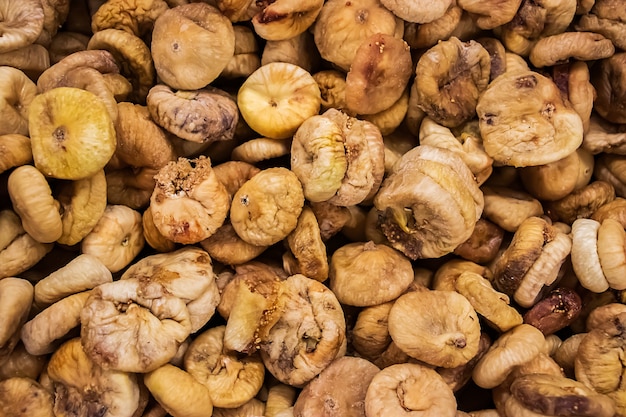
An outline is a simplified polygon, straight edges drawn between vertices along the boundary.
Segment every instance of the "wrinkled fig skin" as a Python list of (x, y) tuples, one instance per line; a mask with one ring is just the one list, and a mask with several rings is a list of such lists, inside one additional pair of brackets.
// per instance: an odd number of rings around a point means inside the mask
[(532, 325), (542, 331), (546, 335), (552, 334), (566, 327), (574, 321), (579, 316), (582, 306), (582, 301), (580, 297), (574, 290), (564, 287), (560, 287), (553, 290), (524, 314), (524, 322)]
[(239, 116), (235, 101), (225, 93), (213, 87), (206, 87), (198, 91), (173, 90), (168, 86), (160, 84), (151, 88), (147, 98), (148, 108), (152, 117), (161, 127), (183, 139), (199, 143), (210, 143), (216, 141), (233, 139)]
[(497, 261), (494, 267), (494, 278), (493, 282), (496, 289), (510, 296), (512, 296), (520, 285), (523, 278), (540, 254), (545, 243), (550, 241), (555, 237), (555, 232), (551, 226), (543, 219), (538, 217), (532, 217), (522, 223), (514, 235), (513, 239), (507, 249)]
[(510, 392), (514, 397), (530, 410), (543, 415), (551, 415), (589, 417), (612, 417), (616, 410), (613, 402), (608, 396), (597, 393), (580, 382), (563, 377), (537, 373), (517, 377), (510, 386)]
[(361, 417), (365, 415), (365, 397), (368, 386), (372, 379), (380, 370), (377, 366), (365, 359), (357, 357), (345, 356), (333, 361), (321, 372), (319, 376), (307, 384), (299, 395), (294, 405), (293, 413), (294, 417)]
[(417, 83), (418, 101), (418, 106), (438, 123), (448, 127), (456, 127), (474, 116), (479, 95), (486, 89), (489, 82), (491, 62), (489, 52), (476, 41), (463, 42), (454, 37), (449, 40), (441, 42), (427, 51), (417, 62), (415, 83)]
[(594, 104), (594, 108), (602, 117), (611, 122), (616, 123), (626, 123), (626, 90), (623, 85), (626, 85), (626, 52), (621, 52), (613, 55), (612, 57), (600, 60), (594, 69), (591, 81), (597, 92), (597, 98)]

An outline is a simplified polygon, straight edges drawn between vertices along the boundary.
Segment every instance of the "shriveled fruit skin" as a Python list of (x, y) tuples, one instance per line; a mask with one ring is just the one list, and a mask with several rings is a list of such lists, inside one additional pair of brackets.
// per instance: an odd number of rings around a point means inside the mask
[(225, 221), (230, 203), (230, 198), (224, 186), (217, 178), (212, 168), (210, 159), (202, 156), (195, 159), (180, 158), (175, 162), (171, 162), (159, 170), (156, 176), (156, 185), (150, 199), (154, 224), (161, 233), (169, 239), (177, 243), (190, 244), (197, 243), (211, 236)]
[(241, 187), (235, 194), (232, 201), (230, 213), (230, 219), (235, 232), (245, 241), (254, 245), (272, 245), (287, 237), (295, 228), (304, 205), (304, 196), (301, 184), (297, 177), (290, 169), (280, 167), (266, 169), (258, 173), (245, 183)]
[(546, 164), (560, 160), (573, 152), (582, 144), (583, 136), (582, 120), (568, 102), (563, 101), (559, 89), (552, 80), (534, 71), (528, 70), (506, 73), (494, 80), (480, 97), (476, 106), (476, 111), (480, 122), (479, 126), (486, 152), (498, 163), (518, 167), (530, 166)]
[(419, 145), (407, 152), (397, 161), (393, 172), (385, 178), (374, 200), (374, 205), (378, 212), (378, 224), (392, 246), (414, 260), (420, 258), (437, 258), (449, 253), (471, 236), (474, 227), (483, 210), (484, 200), (471, 172), (463, 160), (452, 151), (428, 145)]
[(374, 376), (380, 371), (378, 367), (366, 359), (350, 356), (344, 356), (333, 361), (320, 374), (317, 378), (307, 384), (299, 395), (293, 407), (293, 417), (339, 416), (356, 417), (365, 415), (365, 397), (369, 384)]
[(157, 75), (170, 87), (178, 89), (193, 90), (201, 88), (209, 84), (216, 79), (234, 55), (235, 45), (235, 36), (232, 24), (217, 8), (206, 3), (192, 3), (171, 8), (162, 13), (155, 21), (152, 36), (151, 48)]
[(330, 290), (319, 281), (297, 274), (285, 279), (284, 306), (282, 314), (277, 322), (269, 329), (267, 337), (261, 345), (261, 357), (266, 367), (279, 381), (292, 386), (301, 387), (311, 380), (324, 369), (339, 355), (346, 336), (345, 318), (339, 302)]
[(462, 365), (466, 363), (475, 356), (478, 351), (480, 336), (480, 326), (477, 314), (468, 300), (458, 293), (451, 291), (431, 290), (427, 291), (417, 291), (405, 293), (396, 300), (389, 313), (389, 332), (393, 341), (408, 355), (431, 365), (450, 368)]

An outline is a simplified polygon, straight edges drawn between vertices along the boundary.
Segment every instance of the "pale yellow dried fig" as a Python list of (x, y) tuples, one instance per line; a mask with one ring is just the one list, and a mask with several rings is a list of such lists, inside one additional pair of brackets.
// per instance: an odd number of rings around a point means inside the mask
[(184, 342), (191, 332), (190, 314), (185, 301), (169, 293), (164, 286), (156, 282), (142, 283), (139, 279), (132, 278), (102, 284), (93, 289), (80, 312), (81, 344), (86, 355), (96, 364), (105, 369), (141, 373), (156, 369), (171, 360), (176, 354), (180, 345)]
[(24, 324), (21, 330), (21, 339), (27, 351), (33, 355), (42, 355), (54, 352), (68, 336), (74, 330), (81, 324), (81, 311), (90, 295), (90, 290), (70, 295), (58, 301), (44, 309)]
[(67, 264), (42, 279), (35, 284), (34, 291), (34, 300), (40, 308), (41, 307), (52, 304), (64, 298), (73, 294), (93, 289), (98, 285), (113, 280), (111, 273), (105, 265), (96, 257), (88, 254), (80, 254)]

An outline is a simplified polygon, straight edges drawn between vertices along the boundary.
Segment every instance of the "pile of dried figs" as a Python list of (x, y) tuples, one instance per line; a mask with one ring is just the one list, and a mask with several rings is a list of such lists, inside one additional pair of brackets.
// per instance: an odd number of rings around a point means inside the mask
[(618, 0), (1, 0), (0, 17), (0, 417), (401, 417), (603, 417), (626, 416), (626, 6)]

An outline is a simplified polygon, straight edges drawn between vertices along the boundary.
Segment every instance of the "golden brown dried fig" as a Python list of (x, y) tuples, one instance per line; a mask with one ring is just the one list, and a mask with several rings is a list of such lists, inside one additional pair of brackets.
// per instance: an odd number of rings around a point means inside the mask
[(192, 90), (205, 87), (217, 78), (234, 55), (235, 43), (235, 36), (231, 21), (220, 12), (217, 8), (206, 3), (194, 3), (179, 6), (166, 10), (156, 19), (152, 34), (151, 49), (157, 74), (161, 80), (171, 88), (185, 90)]
[(485, 203), (483, 215), (488, 219), (509, 232), (515, 232), (523, 221), (529, 217), (534, 216), (540, 216), (544, 214), (544, 210), (540, 201), (524, 191), (510, 187), (485, 185), (480, 188), (482, 189)]
[(602, 153), (618, 154), (622, 154), (626, 153), (625, 145), (626, 139), (626, 133), (623, 128), (623, 124), (618, 124), (610, 123), (595, 113), (590, 116), (589, 123), (589, 127), (584, 136), (582, 147), (594, 155)]
[(20, 340), (21, 327), (26, 321), (30, 312), (33, 300), (33, 285), (28, 281), (24, 279), (11, 277), (0, 279), (0, 314), (7, 319), (0, 326), (0, 363), (4, 368), (6, 362)]
[(291, 276), (284, 281), (284, 307), (278, 320), (268, 331), (267, 338), (262, 342), (260, 353), (267, 370), (281, 382), (297, 387), (302, 387), (328, 366), (341, 352), (342, 346), (345, 342), (345, 317), (337, 298), (327, 287), (315, 280), (297, 274)]
[(381, 370), (366, 359), (356, 357), (344, 356), (333, 361), (313, 380), (307, 384), (299, 395), (294, 405), (293, 412), (293, 417), (310, 417), (340, 415), (348, 417), (356, 417), (365, 415), (365, 398), (368, 387), (373, 377)]
[(223, 184), (219, 181), (212, 168), (210, 159), (203, 157), (195, 159), (180, 158), (175, 162), (171, 162), (160, 170), (155, 178), (157, 182), (150, 200), (152, 211), (153, 220), (158, 230), (169, 239), (175, 242), (187, 244), (200, 242), (213, 234), (224, 222), (228, 213), (230, 198)]
[(44, 23), (44, 11), (41, 1), (37, 0), (30, 0), (24, 1), (10, 0), (3, 4), (1, 13), (2, 17), (3, 36), (0, 42), (0, 53), (9, 52), (31, 44), (35, 42), (41, 34)]
[(148, 107), (128, 102), (121, 102), (117, 104), (118, 110), (118, 119), (114, 122), (117, 135), (117, 142), (116, 151), (113, 157), (128, 165), (135, 167), (147, 167), (155, 169), (159, 169), (176, 158), (175, 150), (165, 133), (152, 119)]
[(479, 386), (488, 389), (494, 388), (504, 382), (511, 371), (516, 367), (530, 361), (538, 355), (539, 355), (545, 342), (545, 338), (539, 330), (528, 324), (521, 324), (499, 336), (490, 347), (483, 357), (479, 360), (474, 369), (472, 375), (474, 382)]
[(455, 1), (451, 0), (421, 0), (417, 1), (397, 0), (382, 0), (381, 3), (398, 17), (408, 22), (423, 24), (431, 22), (443, 16), (450, 6)]
[(616, 354), (624, 349), (624, 341), (623, 336), (626, 313), (622, 312), (599, 327), (592, 330), (585, 335), (580, 342), (575, 361), (575, 374), (576, 380), (591, 388), (600, 394), (606, 394), (615, 401), (617, 414), (623, 413), (626, 408), (620, 382), (625, 368)]
[(145, 244), (143, 233), (141, 213), (126, 206), (109, 204), (96, 224), (80, 243), (82, 253), (90, 254), (97, 257), (111, 272), (117, 272), (128, 266), (131, 262), (141, 251)]
[(555, 65), (571, 59), (575, 59), (581, 61), (587, 61), (600, 60), (612, 56), (615, 51), (613, 44), (610, 40), (598, 33), (588, 32), (565, 32), (559, 34), (543, 37), (536, 42), (530, 52), (529, 59), (532, 64), (538, 68)]
[(54, 65), (62, 59), (75, 52), (87, 50), (87, 45), (90, 37), (82, 33), (66, 31), (62, 31), (57, 33), (52, 39), (49, 48), (50, 65)]
[(510, 305), (510, 300), (507, 295), (494, 290), (490, 282), (479, 274), (467, 271), (459, 275), (455, 281), (455, 290), (468, 299), (477, 314), (484, 318), (488, 325), (500, 332), (505, 332), (518, 325), (523, 323), (523, 318), (515, 308)]
[(215, 260), (227, 265), (237, 265), (245, 263), (252, 260), (263, 253), (269, 247), (266, 245), (254, 245), (247, 242), (238, 236), (229, 220), (217, 229), (214, 234), (199, 243), (209, 254)]
[(87, 49), (92, 50), (105, 50), (111, 53), (120, 66), (121, 72), (131, 83), (133, 87), (132, 92), (129, 97), (129, 100), (140, 103), (144, 103), (149, 90), (154, 85), (155, 77), (154, 65), (151, 51), (141, 38), (133, 34), (120, 29), (105, 29), (95, 33), (90, 39)]
[(63, 226), (59, 209), (59, 204), (53, 196), (47, 180), (39, 170), (31, 165), (24, 165), (13, 170), (9, 176), (7, 187), (13, 208), (20, 218), (25, 231), (36, 240), (43, 243), (52, 243), (61, 237)]
[(287, 0), (278, 0), (270, 2), (258, 2), (257, 5), (262, 4), (261, 11), (254, 15), (251, 21), (255, 31), (261, 38), (272, 41), (289, 39), (297, 36), (308, 30), (310, 26), (314, 23), (324, 4), (324, 0), (307, 0), (303, 1)]
[(54, 245), (51, 243), (47, 244), (41, 243), (34, 239), (24, 230), (19, 217), (13, 210), (5, 209), (0, 212), (0, 222), (3, 232), (0, 236), (0, 278), (12, 277), (17, 276), (35, 265), (47, 254), (53, 249)]
[(244, 142), (237, 146), (232, 150), (231, 157), (233, 161), (242, 161), (253, 164), (266, 160), (283, 157), (284, 156), (289, 155), (291, 145), (290, 140), (265, 138), (255, 138)]
[(291, 168), (303, 185), (305, 198), (313, 202), (327, 201), (340, 206), (350, 206), (361, 203), (375, 195), (381, 183), (384, 173), (384, 143), (379, 129), (372, 123), (354, 118), (339, 110), (329, 109), (325, 113), (309, 118), (298, 128), (291, 145)]
[(597, 180), (591, 182), (583, 187), (573, 191), (564, 197), (558, 200), (546, 203), (546, 210), (550, 217), (555, 221), (560, 221), (571, 224), (578, 218), (588, 218), (601, 206), (614, 200), (616, 196), (614, 187), (610, 183), (601, 180)]
[(282, 167), (264, 169), (244, 183), (234, 195), (230, 209), (230, 220), (237, 234), (248, 243), (261, 246), (274, 244), (288, 236), (295, 228), (304, 204), (304, 196), (301, 185), (296, 175), (291, 171)]
[(484, 218), (480, 218), (477, 222), (471, 236), (464, 242), (455, 248), (453, 253), (467, 260), (480, 264), (485, 264), (495, 259), (502, 244), (505, 232), (501, 227)]
[(422, 48), (429, 48), (433, 46), (440, 40), (446, 40), (450, 38), (453, 31), (460, 21), (463, 10), (453, 1), (442, 16), (428, 23), (421, 24), (405, 21), (404, 38), (407, 43), (413, 48), (417, 49)]
[(0, 136), (0, 174), (12, 168), (27, 164), (32, 161), (32, 151), (30, 141), (30, 139), (26, 136), (18, 134), (5, 134)]
[(403, 352), (414, 358), (434, 366), (450, 368), (464, 365), (477, 354), (480, 340), (480, 325), (476, 311), (465, 297), (456, 292), (451, 291), (430, 290), (409, 292), (402, 295), (395, 301), (389, 313), (389, 332), (393, 340)]
[(404, 22), (397, 17), (378, 0), (361, 1), (357, 3), (340, 0), (326, 1), (313, 27), (314, 39), (322, 58), (336, 65), (347, 73), (353, 60), (357, 49), (363, 40), (376, 33), (391, 35), (401, 38), (404, 30)]
[(163, 0), (115, 0), (106, 2), (96, 10), (91, 19), (91, 28), (94, 33), (106, 29), (117, 29), (124, 30), (135, 35), (140, 38), (152, 32), (155, 20), (164, 12), (169, 8), (167, 3)]
[(294, 37), (282, 40), (269, 40), (266, 42), (261, 55), (261, 66), (273, 62), (285, 62), (297, 65), (310, 72), (319, 66), (320, 61), (320, 57), (314, 43), (313, 35), (308, 30)]
[(287, 237), (287, 242), (289, 249), (288, 255), (293, 256), (293, 263), (289, 269), (285, 268), (288, 274), (293, 275), (298, 273), (317, 280), (321, 282), (325, 281), (329, 275), (329, 265), (326, 247), (322, 239), (320, 228), (316, 217), (311, 207), (305, 206), (300, 215), (296, 227)]
[(416, 75), (415, 80), (417, 92), (417, 105), (437, 123), (447, 127), (456, 127), (474, 117), (478, 100), (482, 92), (486, 90), (489, 83), (491, 62), (489, 54), (481, 44), (475, 41), (464, 42), (453, 36), (448, 41), (443, 41), (427, 50), (419, 59), (415, 71)]
[[(199, 382), (187, 372), (171, 364), (166, 364), (143, 375), (143, 381), (150, 392), (159, 404), (173, 416), (184, 415), (190, 417), (200, 417), (213, 414), (213, 406), (210, 393), (207, 387)], [(172, 386), (176, 386), (178, 390), (171, 390)], [(181, 391), (185, 393), (182, 396)]]
[(574, 27), (577, 31), (592, 32), (601, 34), (612, 41), (616, 48), (624, 50), (626, 46), (624, 39), (624, 35), (626, 32), (626, 22), (619, 10), (619, 3), (614, 1), (590, 1), (591, 5), (587, 5), (584, 10), (576, 13), (581, 15)]
[(406, 89), (413, 69), (409, 45), (403, 40), (388, 34), (377, 33), (363, 40), (356, 52), (346, 78), (345, 92), (346, 110), (358, 114), (371, 114), (378, 113), (391, 107), (402, 95)]
[(60, 205), (61, 218), (63, 227), (63, 231), (61, 235), (57, 240), (58, 243), (71, 246), (77, 244), (92, 231), (105, 211), (107, 203), (107, 188), (106, 179), (103, 169), (91, 177), (73, 181), (68, 181), (60, 183), (55, 191), (57, 200)]
[(383, 369), (374, 376), (366, 392), (365, 405), (366, 415), (370, 417), (379, 417), (391, 415), (398, 416), (415, 414), (434, 415), (442, 417), (455, 417), (457, 413), (457, 402), (453, 392), (440, 375), (434, 370), (420, 364), (404, 363), (389, 366)]
[(614, 123), (626, 123), (626, 109), (623, 87), (626, 78), (626, 74), (622, 69), (626, 60), (626, 52), (619, 52), (610, 57), (600, 60), (594, 69), (591, 81), (597, 92), (597, 97), (594, 103), (594, 110), (605, 119)]
[(53, 412), (54, 404), (53, 395), (34, 379), (27, 377), (12, 377), (7, 379), (0, 381), (0, 409), (3, 416), (20, 417), (53, 417), (57, 414)]
[(199, 382), (208, 388), (212, 402), (215, 407), (235, 408), (241, 406), (257, 395), (263, 384), (265, 368), (258, 354), (240, 355), (224, 347), (224, 340), (225, 326), (216, 326), (208, 329), (197, 335), (188, 348), (184, 357), (184, 369), (189, 373)]
[(494, 2), (488, 2), (477, 0), (459, 0), (458, 3), (461, 8), (469, 13), (476, 21), (477, 26), (483, 29), (487, 30), (496, 28), (509, 22), (513, 19), (521, 3), (521, 0), (498, 0)]
[(413, 270), (409, 259), (398, 251), (383, 244), (377, 245), (373, 241), (352, 243), (342, 246), (333, 252), (330, 264), (329, 285), (339, 301), (343, 304), (362, 307), (381, 304), (395, 299), (407, 290), (413, 279)]
[(594, 160), (593, 156), (581, 146), (576, 151), (560, 160), (548, 164), (526, 167), (521, 168), (519, 172), (522, 183), (527, 191), (534, 197), (543, 201), (551, 201), (558, 200), (565, 197), (575, 190), (581, 188), (588, 183), (593, 172)]
[(427, 145), (420, 145), (405, 153), (396, 164), (394, 170), (383, 182), (374, 200), (374, 204), (379, 213), (378, 224), (395, 249), (399, 249), (411, 259), (424, 258), (436, 258), (451, 252), (470, 237), (476, 222), (482, 213), (484, 202), (482, 193), (474, 180), (473, 175), (463, 160), (452, 151)]
[(65, 343), (52, 355), (46, 370), (51, 383), (54, 396), (54, 409), (55, 415), (89, 415), (132, 416), (140, 407), (143, 411), (140, 402), (140, 389), (136, 375), (130, 373), (104, 369), (97, 364), (84, 352), (79, 338), (73, 338)]
[(583, 130), (582, 120), (567, 101), (564, 101), (558, 88), (552, 80), (534, 71), (517, 71), (506, 73), (495, 79), (480, 97), (475, 110), (480, 120), (480, 131), (486, 151), (497, 163), (519, 167), (545, 164), (559, 160), (574, 152), (582, 144)]
[(29, 135), (28, 118), (28, 114), (30, 105), (37, 93), (37, 88), (33, 81), (21, 70), (8, 66), (0, 66), (0, 87), (2, 85), (0, 97), (0, 112), (3, 122), (0, 128), (0, 134), (16, 134)]

